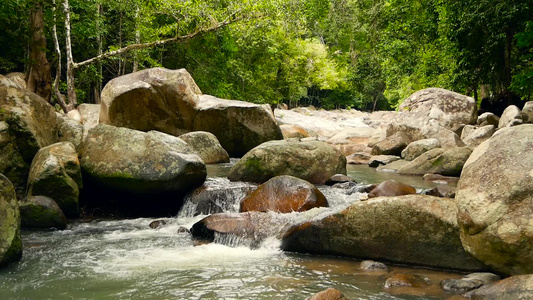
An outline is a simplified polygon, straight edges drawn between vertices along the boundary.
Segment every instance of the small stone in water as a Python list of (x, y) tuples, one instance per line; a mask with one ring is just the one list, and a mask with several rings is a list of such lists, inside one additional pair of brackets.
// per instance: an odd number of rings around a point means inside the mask
[(150, 228), (155, 229), (159, 228), (167, 224), (167, 222), (163, 220), (156, 220), (152, 222), (149, 225)]
[(380, 262), (378, 262), (370, 260), (364, 260), (366, 261), (362, 261), (360, 265), (360, 268), (364, 270), (385, 270), (385, 271), (389, 269), (386, 265)]
[(316, 294), (309, 298), (309, 300), (344, 300), (348, 299), (343, 295), (343, 293), (336, 289), (332, 288), (327, 288), (329, 289), (320, 292)]
[(179, 234), (190, 234), (190, 230), (187, 228), (182, 226), (182, 227), (179, 228), (177, 232)]
[(397, 286), (402, 287), (400, 286), (407, 287), (421, 287), (428, 286), (429, 284), (428, 279), (424, 277), (418, 275), (412, 274), (394, 274), (394, 275), (386, 280), (385, 284), (385, 288), (389, 288)]

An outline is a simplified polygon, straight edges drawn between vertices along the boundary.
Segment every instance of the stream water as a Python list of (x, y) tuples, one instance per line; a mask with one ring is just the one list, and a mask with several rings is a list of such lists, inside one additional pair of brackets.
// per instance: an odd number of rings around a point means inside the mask
[[(165, 219), (168, 225), (154, 230), (147, 225), (155, 219), (111, 220), (100, 220), (88, 222), (73, 222), (65, 231), (23, 231), (24, 254), (22, 261), (0, 271), (0, 299), (304, 299), (317, 292), (330, 287), (338, 288), (350, 299), (442, 299), (452, 296), (440, 290), (439, 283), (443, 278), (458, 278), (463, 275), (432, 270), (393, 266), (389, 272), (364, 271), (359, 269), (359, 261), (340, 258), (289, 254), (279, 250), (279, 241), (273, 238), (265, 240), (259, 248), (253, 250), (243, 246), (231, 247), (220, 244), (195, 245), (188, 234), (177, 233), (180, 227), (190, 227), (205, 215), (193, 216), (182, 212), (178, 217)], [(432, 283), (429, 287), (420, 289), (402, 288), (384, 290), (384, 283), (388, 275), (395, 272), (412, 273), (427, 277)], [(363, 183), (378, 182), (389, 178), (393, 174), (379, 173), (367, 167), (351, 166), (348, 173)], [(209, 166), (209, 184), (220, 185), (232, 185), (225, 179), (216, 177), (224, 176), (230, 165)], [(334, 190), (321, 187), (330, 201), (334, 209), (339, 209), (358, 199), (337, 198)], [(427, 188), (433, 185), (417, 177), (395, 178), (420, 188)]]

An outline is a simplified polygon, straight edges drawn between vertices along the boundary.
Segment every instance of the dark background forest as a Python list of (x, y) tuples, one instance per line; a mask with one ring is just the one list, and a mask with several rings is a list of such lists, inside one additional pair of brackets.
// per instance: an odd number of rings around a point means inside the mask
[[(11, 0), (0, 3), (0, 74), (23, 72), (28, 78), (37, 76), (37, 85), (49, 90), (39, 93), (54, 102), (67, 93), (68, 84), (75, 88), (75, 103), (98, 103), (101, 89), (112, 78), (138, 70), (152, 67), (187, 68), (203, 92), (223, 98), (270, 104), (309, 105), (326, 108), (353, 108), (365, 110), (394, 109), (404, 99), (417, 90), (429, 87), (441, 87), (472, 96), (479, 101), (483, 98), (511, 102), (517, 99), (530, 100), (533, 89), (533, 1), (529, 0), (413, 0), (278, 0), (242, 1), (220, 0), (207, 1), (195, 0), (53, 0)], [(123, 47), (185, 36), (192, 33), (199, 34), (172, 42), (119, 53), (80, 65), (75, 64)], [(76, 67), (74, 81), (67, 83), (69, 62)], [(70, 28), (72, 63), (69, 59), (66, 22)], [(51, 92), (53, 86), (59, 93)]]

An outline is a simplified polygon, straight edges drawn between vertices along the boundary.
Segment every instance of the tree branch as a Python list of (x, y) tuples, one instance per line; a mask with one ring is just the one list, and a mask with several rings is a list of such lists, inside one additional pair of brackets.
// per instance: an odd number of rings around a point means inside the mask
[(107, 52), (97, 56), (78, 63), (74, 63), (73, 66), (75, 69), (98, 62), (108, 58), (116, 56), (130, 51), (146, 49), (171, 43), (182, 42), (203, 34), (216, 31), (224, 27), (243, 19), (243, 17), (233, 18), (234, 13), (225, 20), (213, 26), (206, 28), (201, 29), (193, 33), (185, 35), (157, 41), (139, 44), (133, 44), (113, 51)]

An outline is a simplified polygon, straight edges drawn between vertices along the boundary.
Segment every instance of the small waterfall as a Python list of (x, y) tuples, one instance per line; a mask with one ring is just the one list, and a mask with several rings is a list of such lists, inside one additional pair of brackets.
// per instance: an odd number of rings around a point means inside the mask
[(193, 217), (202, 214), (207, 215), (224, 212), (238, 212), (241, 200), (252, 191), (256, 188), (256, 185), (250, 183), (240, 182), (231, 182), (228, 178), (216, 177), (214, 178), (208, 178), (205, 182), (203, 186), (193, 191), (186, 196), (184, 204), (182, 208), (178, 214), (178, 218), (184, 218)]

